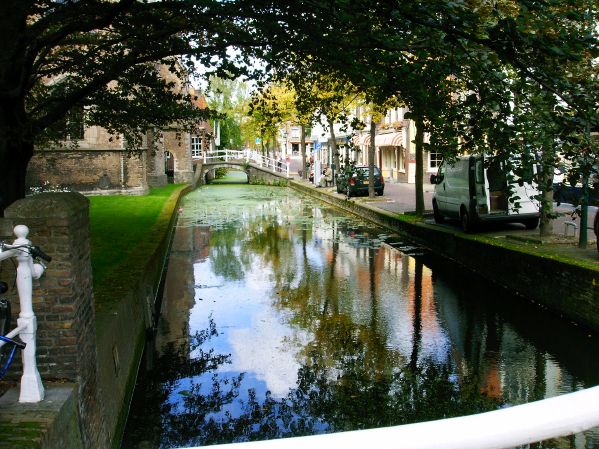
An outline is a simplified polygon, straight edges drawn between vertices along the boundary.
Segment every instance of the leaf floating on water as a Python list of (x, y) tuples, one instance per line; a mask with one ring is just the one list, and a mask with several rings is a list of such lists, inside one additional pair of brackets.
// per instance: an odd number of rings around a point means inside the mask
[(179, 395), (187, 397), (192, 397), (193, 395), (191, 391), (187, 390), (182, 390), (178, 392)]

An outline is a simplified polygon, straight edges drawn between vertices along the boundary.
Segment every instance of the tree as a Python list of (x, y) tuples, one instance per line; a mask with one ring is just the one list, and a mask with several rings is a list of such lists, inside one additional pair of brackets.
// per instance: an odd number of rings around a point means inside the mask
[[(193, 56), (206, 66), (218, 65), (218, 69), (233, 76), (246, 72), (254, 56), (266, 60), (265, 70), (280, 74), (298, 65), (298, 61), (308, 62), (315, 72), (341, 73), (361, 90), (380, 85), (376, 76), (395, 71), (418, 78), (414, 59), (450, 67), (477, 96), (486, 89), (503, 96), (498, 104), (509, 105), (511, 90), (501, 87), (506, 68), (553, 94), (566, 105), (560, 122), (571, 127), (572, 144), (576, 154), (584, 155), (576, 169), (586, 179), (592, 170), (595, 148), (589, 144), (589, 131), (599, 124), (596, 67), (593, 62), (599, 53), (596, 25), (598, 2), (503, 0), (491, 3), (481, 0), (454, 2), (435, 0), (409, 3), (383, 2), (298, 1), (291, 4), (261, 0), (233, 0), (225, 3), (215, 0), (180, 0), (159, 2), (90, 0), (56, 2), (49, 0), (6, 0), (0, 22), (0, 176), (1, 209), (24, 194), (25, 171), (35, 143), (65, 133), (59, 129), (68, 115), (74, 116), (83, 109), (85, 122), (106, 127), (111, 132), (124, 133), (133, 144), (138, 131), (189, 117), (189, 112), (182, 112), (183, 98), (174, 94), (156, 73), (155, 63), (167, 64), (176, 70), (172, 55)], [(505, 130), (507, 137), (514, 130), (490, 122), (495, 111), (483, 104), (479, 116), (487, 115), (484, 124), (469, 126), (479, 136)], [(421, 96), (437, 94), (432, 86), (422, 83)], [(193, 69), (193, 59), (183, 60), (189, 71)], [(455, 139), (461, 124), (452, 122)], [(450, 113), (453, 119), (459, 118), (459, 113)]]
[(296, 93), (296, 108), (298, 112), (298, 116), (303, 117), (305, 122), (324, 121), (323, 125), (329, 129), (332, 155), (335, 168), (340, 169), (340, 155), (337, 145), (337, 141), (334, 127), (335, 123), (341, 123), (344, 127), (348, 126), (350, 118), (350, 110), (360, 98), (360, 91), (340, 72), (328, 72), (314, 71), (309, 61), (298, 61), (297, 65), (285, 72), (285, 78), (293, 87)]
[[(250, 2), (187, 1), (159, 2), (85, 0), (81, 1), (9, 0), (3, 3), (3, 13), (0, 17), (0, 189), (0, 212), (11, 203), (25, 194), (25, 173), (35, 145), (65, 134), (60, 128), (70, 111), (85, 110), (84, 120), (89, 125), (100, 125), (115, 133), (123, 133), (131, 145), (137, 141), (136, 136), (146, 127), (157, 126), (197, 117), (200, 112), (191, 108), (184, 94), (176, 93), (169, 84), (159, 76), (156, 64), (164, 64), (184, 76), (172, 57), (176, 55), (192, 55), (207, 66), (214, 65), (214, 58), (218, 59), (219, 67), (234, 75), (242, 71), (233, 59), (243, 59), (226, 53), (231, 46), (257, 46), (258, 42), (247, 25), (247, 18), (257, 15)], [(188, 57), (182, 61), (189, 73), (193, 69), (194, 61)]]
[[(402, 95), (416, 97), (414, 104), (421, 105), (426, 98), (443, 99), (447, 95), (438, 95), (437, 87), (442, 76), (432, 83), (424, 82), (419, 69), (426, 64), (433, 69), (430, 73), (446, 73), (449, 80), (456, 83), (453, 100), (443, 112), (429, 114), (424, 125), (444, 132), (433, 143), (447, 142), (447, 146), (434, 148), (451, 157), (464, 150), (505, 154), (508, 148), (513, 151), (524, 148), (510, 122), (513, 118), (513, 94), (505, 75), (511, 71), (553, 95), (564, 107), (558, 119), (563, 127), (570, 126), (574, 151), (570, 157), (575, 162), (577, 174), (584, 180), (591, 173), (594, 150), (588, 134), (598, 123), (596, 66), (592, 62), (599, 54), (596, 24), (598, 6), (596, 2), (581, 2), (574, 5), (566, 0), (539, 3), (523, 0), (447, 2), (435, 1), (397, 5), (391, 2), (375, 2), (333, 3), (326, 11), (326, 15), (312, 17), (310, 23), (288, 41), (273, 43), (276, 47), (272, 53), (279, 55), (287, 48), (285, 67), (293, 66), (293, 62), (309, 61), (313, 71), (340, 71), (360, 89), (401, 87), (407, 77), (412, 89), (401, 89)], [(400, 84), (380, 83), (391, 73), (399, 73)], [(302, 34), (310, 33), (314, 29), (321, 31), (321, 37), (314, 41)], [(581, 65), (593, 76), (581, 77)]]
[(529, 165), (536, 163), (538, 168), (535, 179), (540, 191), (540, 236), (546, 236), (552, 234), (552, 224), (551, 219), (555, 217), (553, 210), (553, 196), (554, 173), (559, 164), (561, 145), (561, 129), (559, 122), (562, 107), (555, 96), (533, 84), (524, 78), (515, 79), (513, 87), (515, 92), (514, 125), (516, 134), (525, 147), (517, 150), (526, 160), (530, 161)]
[(223, 116), (220, 121), (221, 125), (221, 143), (223, 147), (239, 148), (243, 147), (244, 141), (242, 134), (242, 122), (249, 110), (249, 85), (244, 81), (240, 79), (233, 80), (214, 76), (210, 76), (209, 83), (206, 93), (208, 98), (207, 102), (210, 108)]
[(262, 145), (270, 140), (272, 144), (273, 150), (275, 148), (279, 129), (281, 124), (294, 120), (297, 114), (294, 108), (294, 92), (283, 84), (273, 82), (263, 86), (253, 94), (249, 111), (253, 126), (261, 139)]

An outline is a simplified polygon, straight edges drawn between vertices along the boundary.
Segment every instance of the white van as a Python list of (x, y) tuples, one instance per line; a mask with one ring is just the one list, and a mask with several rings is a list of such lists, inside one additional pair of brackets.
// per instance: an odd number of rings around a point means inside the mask
[[(524, 224), (527, 229), (535, 229), (539, 222), (539, 203), (534, 197), (539, 193), (534, 185), (525, 181), (521, 187), (518, 182), (514, 182), (508, 187), (507, 175), (502, 171), (500, 164), (488, 159), (485, 164), (483, 156), (465, 156), (459, 158), (453, 163), (442, 162), (436, 175), (432, 175), (430, 179), (431, 183), (436, 185), (432, 202), (435, 220), (438, 224), (446, 218), (452, 218), (459, 219), (465, 232), (471, 232), (478, 223), (499, 221), (506, 222), (516, 222)], [(510, 196), (509, 190), (513, 191)]]

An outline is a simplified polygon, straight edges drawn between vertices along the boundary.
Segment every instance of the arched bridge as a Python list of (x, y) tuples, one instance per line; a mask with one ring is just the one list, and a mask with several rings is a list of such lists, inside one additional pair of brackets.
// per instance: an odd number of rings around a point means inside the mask
[(206, 153), (203, 158), (194, 160), (194, 186), (204, 184), (206, 179), (206, 174), (220, 168), (227, 168), (244, 171), (248, 177), (248, 183), (253, 184), (275, 184), (286, 183), (289, 178), (289, 164), (266, 157), (256, 152), (223, 150), (216, 152)]

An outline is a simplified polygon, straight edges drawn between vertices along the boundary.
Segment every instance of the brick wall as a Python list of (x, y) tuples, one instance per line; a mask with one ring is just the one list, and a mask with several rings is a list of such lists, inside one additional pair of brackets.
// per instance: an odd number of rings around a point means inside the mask
[[(29, 239), (53, 258), (44, 276), (38, 281), (34, 281), (33, 306), (38, 322), (38, 367), (43, 380), (64, 379), (78, 383), (78, 406), (82, 422), (83, 442), (86, 448), (106, 448), (108, 444), (98, 386), (95, 315), (93, 297), (89, 237), (89, 200), (78, 193), (44, 193), (14, 202), (5, 212), (0, 229), (5, 233), (8, 228), (18, 224), (26, 224), (30, 230)], [(18, 300), (14, 299), (14, 315), (18, 313)]]
[(63, 149), (41, 150), (36, 151), (28, 167), (26, 183), (28, 188), (44, 186), (47, 182), (50, 186), (58, 186), (67, 187), (71, 190), (89, 193), (106, 193), (125, 190), (131, 193), (147, 193), (146, 170), (146, 150), (130, 153), (122, 149), (80, 149), (75, 150)]

